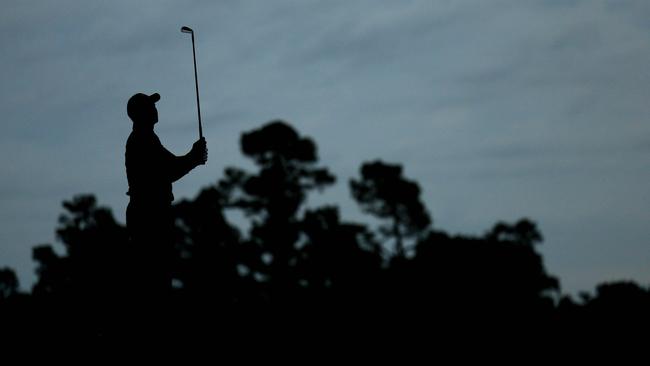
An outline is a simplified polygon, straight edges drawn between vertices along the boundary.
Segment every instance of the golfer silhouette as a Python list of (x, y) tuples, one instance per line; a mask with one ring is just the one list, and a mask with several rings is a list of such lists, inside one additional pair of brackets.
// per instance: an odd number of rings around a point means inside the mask
[(201, 138), (194, 143), (189, 153), (178, 157), (165, 148), (154, 131), (154, 127), (158, 120), (158, 113), (155, 103), (160, 100), (160, 95), (156, 93), (149, 95), (138, 93), (130, 98), (127, 105), (127, 112), (134, 125), (126, 144), (125, 163), (129, 189), (127, 193), (130, 198), (126, 213), (127, 229), (130, 237), (131, 255), (124, 270), (129, 272), (129, 280), (125, 287), (131, 289), (130, 298), (132, 305), (155, 306), (164, 302), (171, 289), (171, 260), (173, 252), (173, 221), (171, 206), (173, 199), (172, 184), (199, 165), (205, 164), (207, 160), (207, 151), (205, 138)]

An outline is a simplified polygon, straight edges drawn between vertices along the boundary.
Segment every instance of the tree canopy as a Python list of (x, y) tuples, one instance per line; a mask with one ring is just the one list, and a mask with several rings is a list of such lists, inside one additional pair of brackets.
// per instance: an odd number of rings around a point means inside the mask
[[(580, 303), (561, 293), (560, 280), (548, 273), (537, 249), (544, 239), (535, 222), (525, 217), (511, 223), (499, 222), (480, 236), (453, 235), (434, 227), (417, 182), (405, 176), (401, 165), (378, 160), (362, 163), (359, 176), (348, 181), (352, 197), (364, 211), (384, 222), (376, 231), (366, 223), (345, 221), (335, 205), (312, 207), (307, 204), (310, 193), (332, 186), (337, 179), (329, 169), (319, 164), (317, 146), (310, 137), (303, 136), (285, 121), (274, 121), (241, 135), (241, 152), (255, 164), (254, 172), (228, 166), (220, 180), (202, 189), (196, 197), (175, 202), (173, 209), (175, 219), (171, 311), (158, 320), (172, 324), (180, 319), (192, 319), (189, 328), (223, 323), (242, 324), (251, 319), (292, 319), (296, 322), (338, 319), (365, 319), (372, 323), (402, 320), (412, 323), (440, 324), (461, 319), (539, 320), (566, 323), (573, 319), (593, 319), (621, 315), (643, 317), (650, 302), (649, 290), (631, 282), (606, 283), (598, 287), (595, 296), (584, 296)], [(114, 218), (109, 208), (98, 205), (95, 196), (88, 194), (65, 200), (56, 233), (64, 252), (59, 255), (52, 244), (37, 245), (33, 250), (38, 279), (29, 293), (19, 291), (18, 280), (11, 268), (0, 269), (0, 313), (6, 324), (52, 335), (60, 333), (91, 336), (104, 336), (129, 309), (130, 277), (134, 270), (147, 270), (147, 263), (133, 263), (126, 228)], [(230, 222), (228, 212), (242, 212), (243, 222)]]

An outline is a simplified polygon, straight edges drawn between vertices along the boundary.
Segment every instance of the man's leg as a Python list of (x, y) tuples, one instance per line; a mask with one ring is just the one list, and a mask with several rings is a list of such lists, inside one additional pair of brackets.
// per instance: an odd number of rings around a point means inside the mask
[(130, 218), (127, 210), (127, 222), (131, 224), (129, 229), (132, 241), (132, 250), (133, 254), (130, 266), (130, 274), (132, 281), (129, 292), (130, 301), (135, 318), (134, 322), (143, 327), (143, 331), (150, 334), (161, 334), (169, 320), (169, 307), (171, 288), (171, 264), (173, 245), (173, 223), (170, 205), (159, 205), (144, 208), (132, 207)]

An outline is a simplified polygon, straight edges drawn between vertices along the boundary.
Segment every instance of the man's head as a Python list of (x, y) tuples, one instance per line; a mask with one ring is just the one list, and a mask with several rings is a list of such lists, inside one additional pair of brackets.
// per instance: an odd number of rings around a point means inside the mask
[(152, 126), (158, 122), (158, 115), (155, 103), (160, 99), (160, 95), (156, 93), (149, 95), (141, 93), (137, 93), (130, 98), (127, 105), (127, 113), (135, 125), (143, 126)]

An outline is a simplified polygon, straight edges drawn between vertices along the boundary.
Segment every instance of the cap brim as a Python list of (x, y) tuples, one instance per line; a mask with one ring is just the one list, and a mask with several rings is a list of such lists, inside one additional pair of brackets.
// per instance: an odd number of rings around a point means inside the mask
[(154, 103), (158, 102), (160, 99), (160, 95), (158, 93), (154, 93), (154, 94), (149, 95), (149, 99)]

